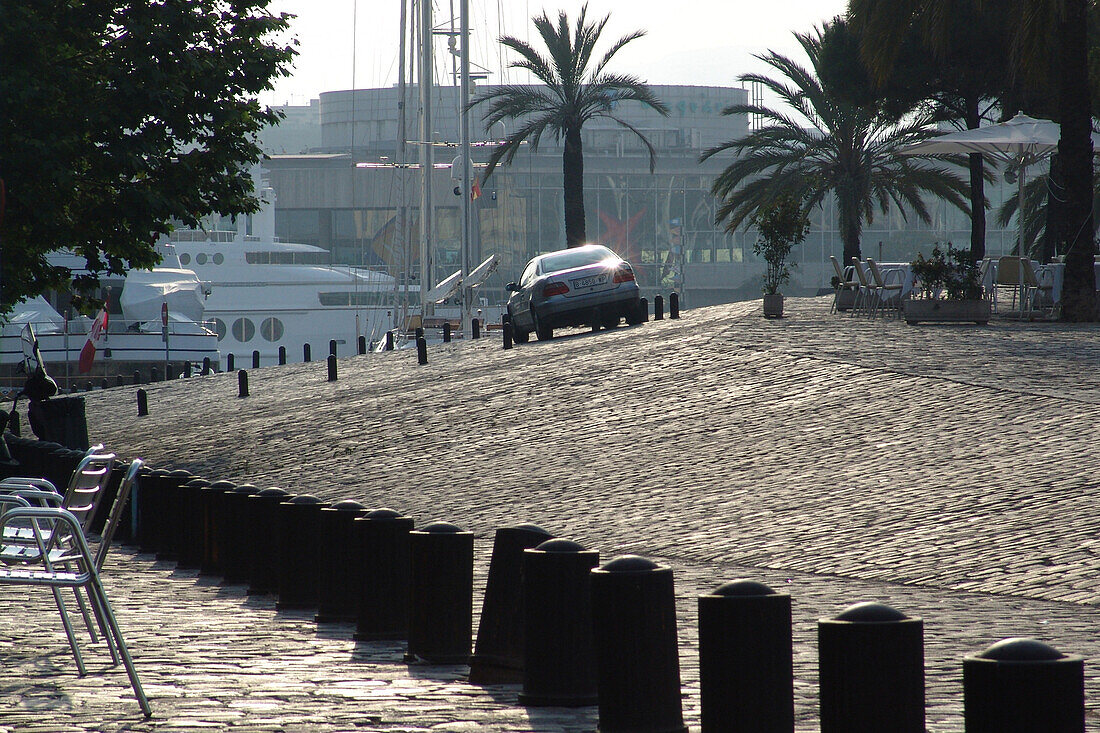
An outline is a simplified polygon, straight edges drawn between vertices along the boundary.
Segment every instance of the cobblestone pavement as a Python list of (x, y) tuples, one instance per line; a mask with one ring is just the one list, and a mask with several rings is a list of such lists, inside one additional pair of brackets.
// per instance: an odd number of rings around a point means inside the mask
[[(784, 320), (761, 319), (758, 302), (686, 310), (682, 319), (501, 349), (497, 338), (433, 348), (426, 367), (410, 351), (340, 359), (340, 381), (328, 384), (322, 362), (250, 371), (250, 398), (239, 399), (232, 374), (147, 386), (151, 416), (137, 419), (132, 386), (87, 394), (90, 433), (123, 455), (140, 455), (155, 467), (184, 468), (198, 474), (399, 509), (421, 523), (441, 517), (475, 531), (479, 542), (478, 577), (482, 584), (494, 528), (528, 520), (612, 556), (630, 551), (659, 559), (676, 569), (686, 720), (699, 725), (694, 597), (732, 577), (753, 577), (792, 593), (794, 605), (798, 730), (816, 730), (816, 620), (859, 600), (881, 600), (926, 620), (929, 730), (961, 730), (961, 657), (1007, 635), (1032, 635), (1092, 660), (1100, 656), (1098, 563), (1097, 452), (1091, 448), (1100, 394), (1100, 328), (1048, 323), (910, 327), (902, 322), (829, 315), (828, 298), (788, 300)], [(109, 588), (158, 714), (144, 723), (120, 673), (76, 679), (55, 615), (45, 603), (24, 615), (24, 594), (0, 590), (0, 730), (200, 729), (281, 730), (591, 730), (595, 709), (537, 711), (516, 706), (516, 687), (469, 687), (461, 667), (423, 668), (400, 665), (401, 647), (352, 643), (350, 627), (317, 628), (307, 617), (274, 612), (272, 600), (244, 596), (242, 587), (220, 587), (123, 549), (113, 557)], [(1100, 730), (1100, 677), (1087, 666), (1090, 730)]]

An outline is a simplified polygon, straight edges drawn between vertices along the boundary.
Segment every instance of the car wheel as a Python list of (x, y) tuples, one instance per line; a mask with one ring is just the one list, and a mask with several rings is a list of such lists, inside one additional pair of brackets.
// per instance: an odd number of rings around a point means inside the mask
[(512, 340), (516, 343), (527, 343), (531, 332), (517, 327), (513, 320), (512, 325), (513, 330), (512, 333)]
[(626, 320), (629, 325), (637, 325), (642, 323), (645, 319), (641, 307), (640, 299), (632, 305), (627, 314)]
[(620, 316), (616, 313), (606, 313), (602, 315), (600, 323), (604, 328), (609, 330), (612, 329), (617, 328), (620, 322)]
[(535, 333), (539, 341), (546, 341), (553, 338), (553, 329), (541, 323), (540, 320), (534, 310), (532, 309), (531, 313), (533, 321), (534, 321)]

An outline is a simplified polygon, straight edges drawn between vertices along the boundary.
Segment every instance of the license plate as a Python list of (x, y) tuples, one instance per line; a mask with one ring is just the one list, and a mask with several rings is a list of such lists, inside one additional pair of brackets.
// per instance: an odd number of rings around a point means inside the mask
[(571, 281), (574, 289), (581, 289), (604, 284), (607, 280), (607, 274), (598, 275), (575, 279)]

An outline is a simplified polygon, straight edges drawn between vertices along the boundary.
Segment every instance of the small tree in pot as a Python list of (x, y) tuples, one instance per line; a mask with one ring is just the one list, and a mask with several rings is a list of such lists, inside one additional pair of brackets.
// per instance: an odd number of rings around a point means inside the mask
[(786, 260), (794, 246), (804, 240), (810, 230), (810, 221), (798, 198), (786, 193), (780, 195), (769, 204), (758, 209), (750, 221), (758, 229), (759, 237), (753, 247), (754, 253), (764, 259), (766, 266), (763, 282), (764, 312), (765, 317), (781, 317), (783, 313), (783, 296), (778, 289), (789, 280), (790, 271)]

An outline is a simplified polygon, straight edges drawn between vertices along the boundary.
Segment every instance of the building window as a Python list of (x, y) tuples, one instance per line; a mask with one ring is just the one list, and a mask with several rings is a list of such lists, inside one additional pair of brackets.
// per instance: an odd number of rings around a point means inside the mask
[(224, 260), (224, 255), (220, 252), (214, 254), (212, 258), (214, 264), (219, 265), (223, 264)]
[(227, 328), (225, 323), (221, 319), (215, 318), (214, 321), (214, 325), (218, 340), (220, 341), (224, 339), (227, 333)]
[(184, 266), (190, 264), (191, 258), (189, 253), (183, 253), (179, 255), (180, 264)]
[(204, 253), (200, 253), (196, 255), (195, 260), (197, 264), (202, 265), (206, 264), (207, 260), (207, 255)]
[(245, 343), (251, 340), (255, 334), (255, 325), (250, 319), (244, 318), (240, 318), (233, 322), (232, 331), (235, 339), (240, 342)]
[(277, 342), (282, 338), (284, 331), (284, 327), (280, 319), (274, 318), (267, 318), (260, 324), (261, 335), (266, 341), (273, 342)]

